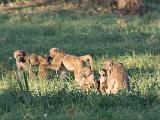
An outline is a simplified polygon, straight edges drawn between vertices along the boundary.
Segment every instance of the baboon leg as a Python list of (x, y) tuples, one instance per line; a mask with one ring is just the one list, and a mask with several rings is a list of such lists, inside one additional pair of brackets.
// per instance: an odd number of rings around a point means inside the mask
[(18, 70), (17, 74), (18, 73), (19, 80), (23, 80), (24, 79), (23, 72), (22, 70)]
[(80, 70), (75, 70), (74, 73), (75, 81), (79, 82), (81, 79), (81, 74)]
[(113, 92), (115, 81), (115, 79), (111, 79), (109, 80), (108, 81), (108, 89), (105, 91), (109, 94), (111, 94)]
[(113, 94), (115, 94), (119, 91), (118, 86), (119, 88), (118, 83), (119, 82), (115, 82), (114, 86), (111, 92)]

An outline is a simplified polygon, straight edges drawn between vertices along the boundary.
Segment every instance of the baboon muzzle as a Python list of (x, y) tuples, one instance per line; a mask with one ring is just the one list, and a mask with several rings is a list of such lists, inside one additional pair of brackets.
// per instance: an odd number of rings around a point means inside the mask
[(18, 62), (22, 62), (22, 63), (26, 62), (24, 58), (20, 56), (17, 56), (17, 60)]

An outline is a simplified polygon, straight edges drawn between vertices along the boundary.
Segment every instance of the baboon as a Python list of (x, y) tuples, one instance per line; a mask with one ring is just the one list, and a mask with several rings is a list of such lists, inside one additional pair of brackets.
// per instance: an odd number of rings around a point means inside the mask
[(115, 94), (120, 90), (124, 88), (128, 89), (128, 90), (130, 89), (129, 78), (129, 77), (125, 68), (122, 63), (116, 62), (109, 60), (108, 62), (107, 60), (104, 64), (103, 69), (106, 71), (107, 75), (107, 82), (108, 88), (106, 92), (109, 94), (112, 93), (110, 94)]
[(107, 92), (108, 86), (107, 75), (107, 71), (106, 73), (105, 69), (100, 69), (102, 70), (99, 70), (100, 77), (99, 82), (100, 80), (100, 86), (99, 91), (101, 91), (103, 93)]
[(52, 48), (51, 50), (50, 48), (50, 56), (54, 59), (51, 61), (51, 65), (47, 68), (55, 70), (60, 70), (62, 67), (63, 65), (67, 70), (71, 71), (75, 72), (74, 73), (75, 80), (78, 81), (81, 79), (80, 74), (80, 73), (82, 70), (82, 69), (84, 66), (83, 62), (89, 61), (90, 65), (91, 71), (93, 71), (93, 61), (91, 56), (89, 55), (82, 56), (78, 57), (74, 55), (67, 54), (62, 51), (60, 51), (60, 50), (56, 48)]
[(35, 54), (31, 54), (31, 55), (27, 52), (22, 50), (18, 50), (14, 52), (14, 58), (16, 59), (16, 63), (18, 71), (19, 77), (22, 78), (22, 76), (21, 72), (24, 70), (28, 71), (30, 79), (31, 78), (35, 76), (35, 74), (33, 74), (33, 66), (39, 66), (38, 76), (41, 78), (44, 78), (45, 75), (47, 75), (45, 68), (46, 69), (45, 67), (49, 65), (48, 57), (43, 57)]
[(28, 71), (29, 73), (29, 77), (33, 77), (32, 67), (30, 63), (30, 54), (27, 52), (22, 50), (18, 50), (14, 52), (14, 57), (16, 61), (16, 65), (18, 70), (18, 75), (20, 78), (21, 80), (22, 78), (22, 76), (21, 71), (24, 70)]
[(42, 56), (34, 54), (31, 54), (30, 56), (30, 60), (31, 66), (38, 66), (39, 67), (38, 72), (38, 77), (41, 79), (45, 79), (47, 76), (47, 68), (46, 70), (47, 66), (51, 65), (50, 64), (48, 58), (48, 56)]
[(94, 77), (94, 73), (95, 72), (91, 71), (91, 69), (87, 67), (83, 67), (80, 73), (81, 75), (81, 80), (79, 81), (78, 82), (80, 86), (80, 87), (85, 88), (89, 88), (93, 86), (96, 87), (96, 81)]

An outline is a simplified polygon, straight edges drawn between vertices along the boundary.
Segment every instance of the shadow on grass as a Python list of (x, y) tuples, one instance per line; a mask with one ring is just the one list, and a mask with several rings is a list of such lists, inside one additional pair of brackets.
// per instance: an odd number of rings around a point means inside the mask
[(72, 91), (68, 91), (64, 88), (57, 92), (49, 93), (44, 95), (34, 96), (25, 92), (21, 92), (17, 90), (14, 88), (8, 88), (7, 90), (3, 91), (0, 95), (0, 100), (1, 98), (0, 105), (0, 113), (1, 115), (14, 112), (22, 109), (24, 110), (20, 112), (24, 112), (28, 110), (27, 109), (31, 110), (32, 109), (39, 111), (39, 108), (41, 108), (41, 112), (49, 111), (50, 113), (55, 112), (61, 110), (66, 106), (72, 104), (78, 106), (80, 110), (92, 109), (92, 110), (96, 111), (100, 109), (110, 109), (118, 107), (126, 108), (131, 107), (135, 108), (134, 110), (145, 107), (145, 106), (149, 106), (156, 102), (156, 100), (157, 96), (155, 94), (151, 94), (148, 96), (144, 96), (139, 92), (133, 92), (128, 93), (124, 91), (123, 91), (116, 95), (101, 95), (100, 93), (90, 92), (84, 92), (77, 90)]

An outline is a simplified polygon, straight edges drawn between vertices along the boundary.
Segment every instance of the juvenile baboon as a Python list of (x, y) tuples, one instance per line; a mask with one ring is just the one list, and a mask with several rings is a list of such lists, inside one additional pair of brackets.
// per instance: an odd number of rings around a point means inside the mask
[(106, 61), (104, 64), (103, 69), (106, 71), (107, 75), (107, 82), (108, 88), (106, 92), (109, 94), (111, 94), (109, 93), (115, 94), (120, 90), (124, 88), (128, 89), (129, 91), (130, 86), (129, 81), (129, 77), (125, 68), (122, 63), (112, 61), (108, 60), (110, 61)]
[(72, 71), (74, 72), (74, 76), (76, 81), (79, 81), (81, 79), (80, 74), (80, 73), (82, 70), (82, 69), (84, 66), (83, 62), (88, 61), (89, 61), (91, 70), (93, 71), (93, 61), (91, 56), (89, 55), (82, 56), (78, 57), (74, 55), (67, 54), (62, 51), (60, 51), (60, 50), (56, 48), (52, 48), (51, 50), (50, 48), (50, 56), (54, 59), (51, 61), (51, 65), (49, 67), (50, 69), (59, 70), (62, 68), (63, 65), (67, 70)]
[(107, 76), (107, 72), (103, 69), (99, 70), (100, 77), (99, 82), (100, 80), (100, 86), (99, 91), (101, 91), (103, 93), (107, 92), (108, 86)]
[(93, 86), (96, 87), (96, 81), (94, 77), (94, 73), (95, 72), (91, 71), (91, 69), (87, 67), (83, 67), (85, 68), (82, 68), (80, 75), (81, 73), (81, 80), (79, 81), (78, 82), (80, 86), (80, 87), (85, 88), (89, 88)]
[(16, 63), (18, 71), (19, 77), (21, 77), (23, 76), (19, 74), (24, 70), (28, 71), (30, 79), (31, 78), (36, 75), (33, 74), (33, 66), (39, 66), (38, 76), (41, 78), (42, 78), (46, 77), (44, 76), (47, 75), (46, 69), (45, 67), (49, 65), (48, 57), (43, 57), (35, 54), (31, 54), (31, 55), (27, 52), (20, 50), (18, 50), (14, 52), (14, 58), (16, 59)]
[(38, 77), (41, 79), (43, 79), (47, 77), (47, 71), (46, 67), (50, 65), (48, 58), (48, 56), (42, 56), (34, 54), (31, 54), (30, 57), (30, 62), (31, 66), (38, 66), (39, 67), (38, 72)]

